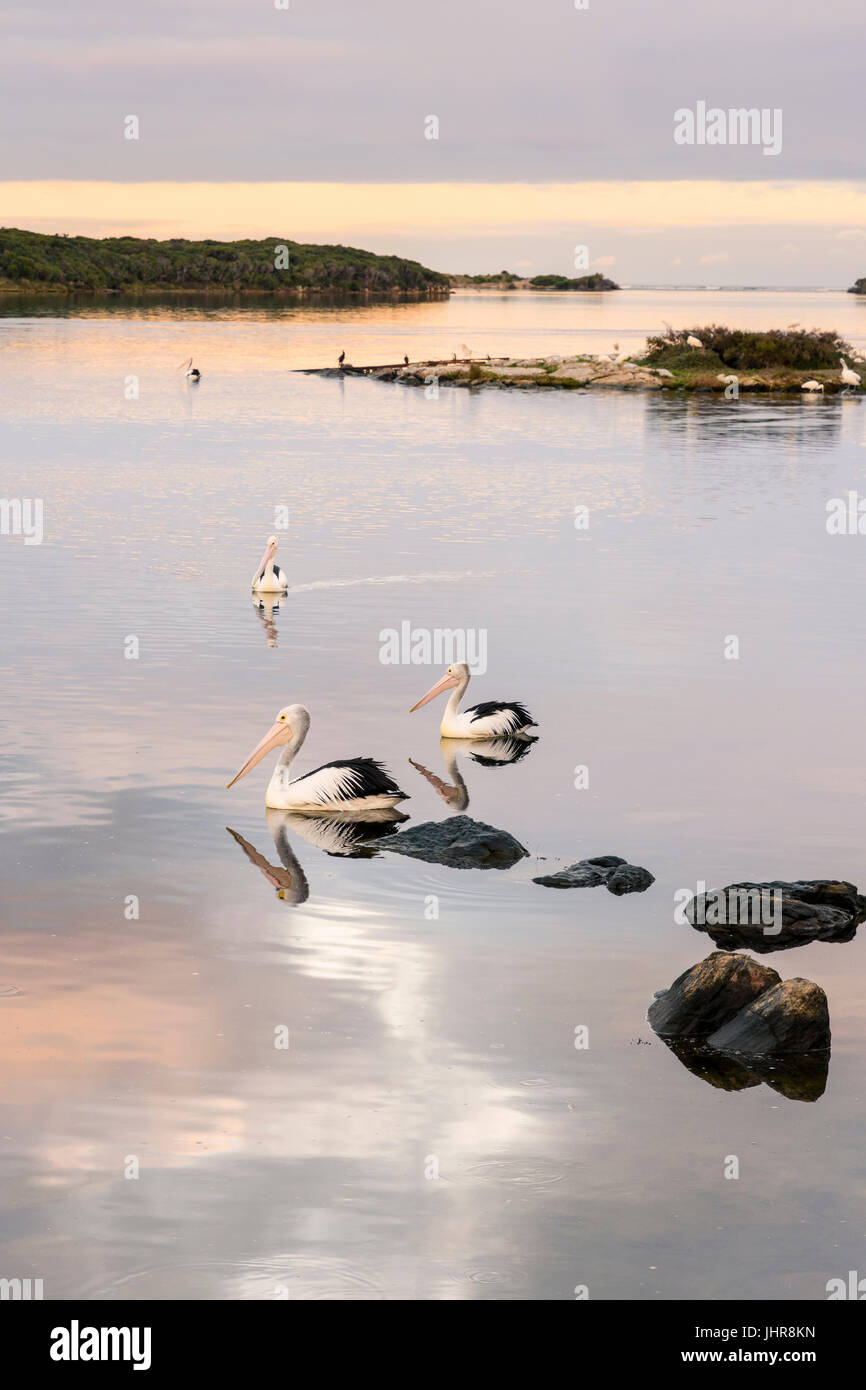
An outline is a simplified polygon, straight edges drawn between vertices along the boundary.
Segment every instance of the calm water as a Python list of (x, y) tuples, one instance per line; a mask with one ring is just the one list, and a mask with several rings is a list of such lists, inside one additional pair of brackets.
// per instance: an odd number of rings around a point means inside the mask
[[(844, 294), (631, 294), (576, 304), (572, 298), (462, 295), (448, 303), (348, 310), (87, 309), (0, 318), (1, 494), (45, 500), (44, 544), (0, 537), (4, 640), (2, 723), (4, 918), (0, 997), (2, 1276), (44, 1278), (46, 1297), (295, 1298), (569, 1299), (580, 1283), (596, 1298), (823, 1298), (826, 1280), (865, 1266), (864, 963), (862, 939), (774, 955), (774, 968), (817, 981), (828, 993), (834, 1043), (826, 1093), (814, 1104), (789, 1101), (766, 1085), (728, 1093), (691, 1074), (646, 1025), (648, 1002), (712, 944), (672, 918), (676, 889), (754, 879), (840, 876), (864, 884), (866, 730), (862, 703), (866, 539), (826, 534), (826, 500), (866, 486), (866, 418), (861, 401), (678, 399), (644, 395), (424, 392), (286, 372), (288, 366), (433, 354), (623, 347), (670, 322), (807, 323), (866, 342), (865, 305)], [(405, 621), (417, 628), (485, 629), (489, 664), (473, 695), (525, 699), (540, 725), (540, 739), (518, 763), (490, 767), (456, 753), (472, 815), (514, 833), (532, 856), (508, 872), (453, 871), (383, 852), (352, 858), (319, 827), (265, 817), (266, 762), (228, 793), (225, 784), (284, 703), (304, 702), (313, 716), (299, 771), (344, 754), (382, 757), (408, 794), (413, 823), (449, 814), (430, 777), (454, 780), (438, 737), (439, 705), (407, 714), (440, 668), (380, 663), (380, 633)], [(604, 852), (650, 868), (657, 880), (647, 893), (619, 899), (598, 888), (559, 893), (532, 884), (532, 876)], [(279, 556), (293, 587), (273, 615), (255, 609), (248, 584), (279, 505), (291, 515)], [(205, 376), (195, 388), (174, 369), (192, 351)], [(574, 530), (575, 506), (590, 507), (589, 531)], [(726, 1156), (740, 1157), (740, 1180), (724, 1179)], [(576, 766), (589, 767), (589, 789), (574, 789)], [(589, 1050), (574, 1049), (577, 1026), (589, 1027)]]

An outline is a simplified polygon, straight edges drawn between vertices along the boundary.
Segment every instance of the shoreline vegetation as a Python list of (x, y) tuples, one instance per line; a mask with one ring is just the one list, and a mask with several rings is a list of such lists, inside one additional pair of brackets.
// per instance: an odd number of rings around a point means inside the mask
[(61, 295), (70, 293), (131, 294), (161, 293), (270, 294), (280, 297), (334, 296), (437, 297), (450, 294), (449, 277), (408, 259), (343, 246), (302, 244), (276, 237), (259, 240), (226, 241), (177, 239), (164, 241), (131, 237), (103, 238), (45, 234), (0, 227), (0, 293)]
[(643, 352), (611, 354), (509, 358), (457, 359), (371, 366), (351, 365), (305, 370), (323, 376), (358, 375), (414, 386), (444, 386), (495, 389), (582, 389), (591, 388), (681, 390), (738, 396), (740, 392), (832, 395), (851, 388), (842, 379), (840, 357), (866, 381), (866, 366), (849, 343), (831, 331), (797, 329), (757, 331), (733, 330), (721, 325), (706, 325), (648, 338)]

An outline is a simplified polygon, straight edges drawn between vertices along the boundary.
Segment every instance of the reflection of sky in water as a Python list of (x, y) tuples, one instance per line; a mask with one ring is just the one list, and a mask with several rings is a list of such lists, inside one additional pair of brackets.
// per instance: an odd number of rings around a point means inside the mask
[[(4, 1272), (44, 1278), (50, 1295), (263, 1297), (281, 1282), (300, 1296), (565, 1297), (582, 1281), (599, 1297), (814, 1297), (861, 1258), (860, 941), (774, 957), (781, 974), (814, 978), (828, 991), (835, 1044), (827, 1094), (814, 1106), (786, 1101), (764, 1086), (728, 1095), (689, 1075), (643, 1023), (649, 999), (707, 951), (707, 939), (672, 922), (675, 888), (755, 878), (862, 875), (862, 538), (826, 536), (825, 501), (862, 485), (865, 436), (861, 403), (442, 393), (435, 402), (412, 390), (283, 374), (279, 322), (181, 321), (143, 318), (0, 321), (2, 495), (45, 498), (46, 543), (0, 542), (4, 627), (2, 750), (6, 922), (0, 1004), (4, 1077)], [(459, 755), (471, 815), (511, 830), (533, 855), (508, 873), (460, 873), (384, 853), (353, 859), (286, 831), (310, 895), (293, 907), (225, 831), (228, 825), (270, 865), (281, 864), (263, 809), (265, 766), (227, 793), (223, 785), (282, 704), (303, 700), (314, 718), (298, 771), (343, 754), (382, 756), (407, 792), (413, 822), (447, 813), (430, 775), (447, 780), (435, 707), (406, 713), (431, 682), (430, 669), (379, 664), (379, 632), (407, 620), (415, 627), (486, 628), (489, 666), (471, 693), (525, 699), (542, 727), (539, 742), (516, 764), (488, 768)], [(531, 884), (532, 875), (599, 852), (620, 854), (656, 873), (650, 892), (619, 900), (599, 889), (557, 894)], [(249, 578), (280, 503), (292, 513), (279, 556), (294, 589), (273, 615), (275, 649), (249, 596)], [(444, 306), (404, 306), (362, 316), (385, 361), (404, 344), (394, 327)], [(207, 375), (193, 395), (172, 368), (194, 348)], [(333, 330), (306, 311), (311, 357)], [(726, 1153), (741, 1155), (740, 1184), (721, 1179)], [(139, 370), (142, 399), (123, 400), (123, 376)], [(122, 1180), (124, 1156), (140, 1157), (140, 1182)], [(590, 766), (590, 790), (571, 789), (576, 764)], [(572, 526), (577, 503), (592, 509), (587, 535)], [(123, 919), (125, 896), (141, 897), (140, 921)], [(591, 1027), (588, 1053), (571, 1046), (579, 1023)], [(739, 635), (740, 661), (723, 660), (723, 640)], [(272, 1047), (277, 1025), (291, 1028), (289, 1052)], [(139, 662), (122, 657), (128, 633), (141, 641)], [(424, 1181), (428, 1154), (439, 1156), (440, 1181)], [(439, 920), (424, 917), (427, 895), (439, 896)], [(786, 323), (810, 313), (788, 301)]]

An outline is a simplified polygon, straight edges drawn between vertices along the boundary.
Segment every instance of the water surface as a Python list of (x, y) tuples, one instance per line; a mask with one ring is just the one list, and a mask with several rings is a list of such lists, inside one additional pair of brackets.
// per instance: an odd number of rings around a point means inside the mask
[[(862, 304), (845, 295), (634, 295), (577, 303), (565, 296), (458, 296), (446, 303), (322, 310), (99, 308), (0, 319), (0, 492), (45, 501), (44, 543), (0, 537), (4, 640), (0, 846), (6, 884), (0, 993), (2, 1271), (6, 1277), (43, 1277), (46, 1297), (297, 1298), (567, 1299), (583, 1283), (595, 1298), (823, 1298), (826, 1281), (864, 1264), (863, 957), (861, 940), (775, 954), (774, 968), (817, 981), (828, 993), (834, 1042), (826, 1092), (814, 1104), (788, 1100), (766, 1085), (727, 1092), (688, 1072), (644, 1022), (652, 995), (712, 948), (706, 937), (673, 921), (676, 889), (782, 877), (863, 877), (863, 537), (827, 535), (826, 501), (864, 486), (866, 427), (860, 400), (727, 400), (591, 393), (421, 392), (360, 379), (316, 379), (286, 369), (328, 362), (334, 350), (375, 361), (457, 350), (527, 352), (629, 345), (667, 320), (830, 325), (862, 344)], [(454, 779), (439, 742), (437, 706), (408, 714), (439, 668), (381, 664), (381, 633), (406, 621), (416, 628), (485, 629), (489, 664), (471, 694), (526, 700), (541, 738), (520, 761), (496, 767), (456, 754), (471, 815), (512, 832), (530, 853), (513, 871), (455, 871), (379, 851), (355, 858), (319, 832), (264, 815), (265, 764), (228, 792), (224, 785), (284, 703), (304, 702), (313, 716), (299, 771), (344, 754), (382, 757), (405, 790), (413, 824), (449, 814), (432, 778)], [(557, 893), (530, 880), (576, 859), (608, 852), (650, 868), (657, 880), (647, 893), (618, 899), (599, 888)], [(272, 615), (251, 602), (248, 581), (279, 506), (291, 515), (279, 554), (293, 588)], [(205, 375), (194, 388), (174, 369), (192, 351)], [(589, 531), (574, 529), (575, 506), (590, 507)], [(740, 1180), (724, 1179), (726, 1156), (740, 1157)]]

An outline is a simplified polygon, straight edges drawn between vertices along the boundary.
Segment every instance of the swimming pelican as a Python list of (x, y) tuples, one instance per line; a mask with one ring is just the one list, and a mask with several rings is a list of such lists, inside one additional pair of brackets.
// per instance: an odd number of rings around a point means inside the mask
[(185, 368), (187, 369), (185, 373), (186, 377), (194, 381), (200, 380), (201, 374), (199, 370), (193, 366), (193, 359), (191, 358), (180, 364), (179, 370)]
[(261, 592), (281, 592), (288, 589), (288, 579), (274, 562), (274, 558), (278, 547), (278, 538), (273, 535), (268, 538), (265, 552), (252, 580), (251, 586), (254, 591)]
[(226, 786), (231, 786), (250, 771), (267, 753), (280, 746), (285, 745), (272, 774), (266, 793), (266, 807), (309, 815), (332, 812), (363, 817), (373, 811), (394, 807), (407, 798), (381, 763), (369, 758), (342, 759), (325, 765), (299, 778), (289, 781), (288, 770), (305, 739), (310, 726), (310, 714), (302, 705), (290, 705), (279, 711), (275, 723), (255, 747), (239, 771)]
[(810, 379), (802, 384), (800, 390), (807, 392), (824, 392), (824, 384), (814, 379)]
[(686, 343), (690, 346), (696, 348), (703, 348), (703, 344), (701, 340), (696, 337), (695, 335), (689, 334), (686, 339)]
[(861, 380), (861, 376), (848, 367), (844, 358), (839, 358), (842, 368), (841, 375), (841, 379), (846, 388), (852, 387), (856, 388), (860, 386)]
[(499, 736), (526, 736), (529, 728), (537, 726), (525, 706), (518, 702), (486, 701), (461, 712), (458, 708), (470, 682), (470, 671), (467, 663), (457, 663), (448, 667), (441, 679), (409, 710), (410, 714), (450, 688), (454, 691), (447, 704), (440, 727), (440, 734), (447, 738), (487, 739)]

